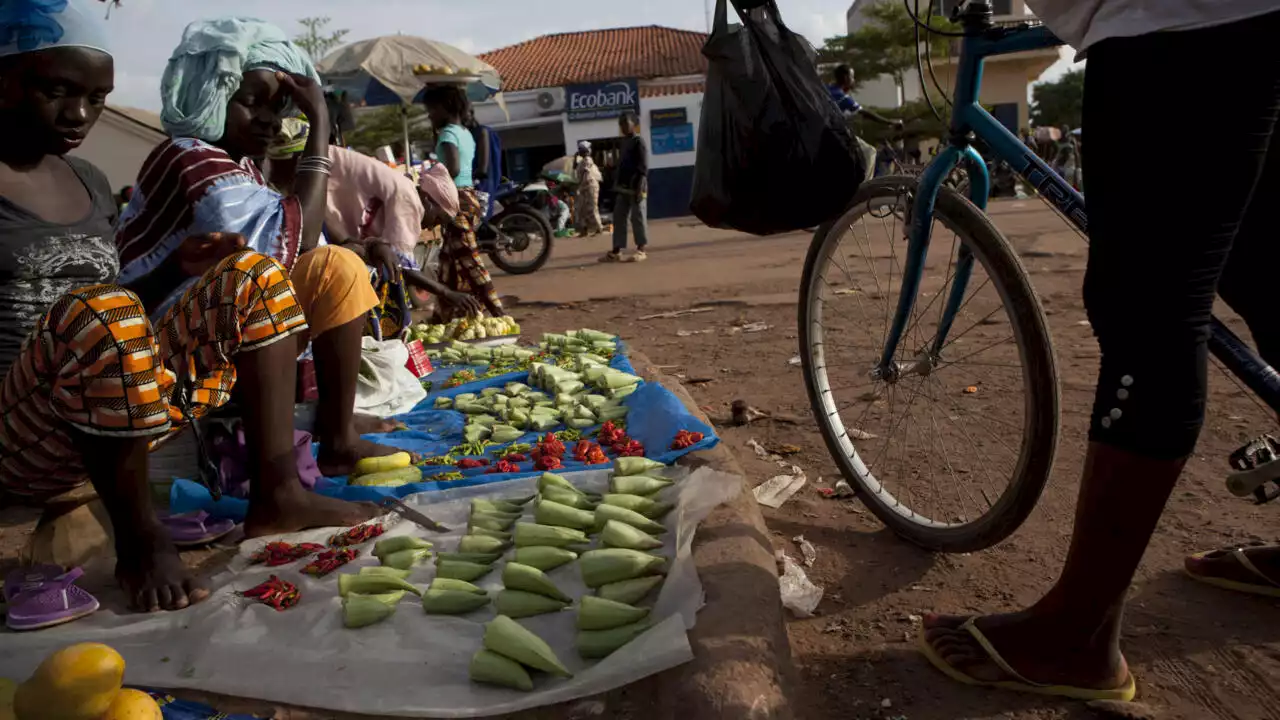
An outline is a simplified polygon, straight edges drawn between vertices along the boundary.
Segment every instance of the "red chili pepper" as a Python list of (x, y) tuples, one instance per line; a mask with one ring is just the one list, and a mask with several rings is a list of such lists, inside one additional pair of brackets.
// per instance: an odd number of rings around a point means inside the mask
[(272, 607), (277, 611), (281, 611), (297, 604), (300, 599), (300, 592), (296, 586), (271, 574), (269, 580), (240, 593), (244, 597), (256, 599)]
[(676, 435), (672, 445), (671, 449), (675, 450), (686, 449), (700, 442), (704, 439), (703, 433), (684, 430), (680, 430)]
[(501, 459), (513, 462), (523, 462), (528, 461), (529, 457), (522, 453), (510, 453), (505, 456)]
[(323, 552), (301, 569), (301, 573), (319, 577), (323, 577), (356, 558), (359, 551), (353, 548), (337, 550), (330, 550)]
[(385, 529), (381, 523), (366, 523), (349, 529), (341, 533), (335, 534), (328, 539), (328, 544), (333, 547), (343, 547), (361, 544), (382, 535)]
[(323, 545), (312, 543), (303, 543), (295, 544), (277, 541), (269, 543), (251, 557), (251, 564), (265, 564), (270, 567), (274, 567), (287, 564), (324, 549)]
[(612, 421), (605, 421), (597, 433), (597, 440), (601, 445), (610, 446), (618, 442), (621, 438), (625, 437), (625, 432)]
[(488, 460), (483, 459), (463, 458), (456, 463), (456, 467), (463, 469), (473, 469), (488, 466), (489, 464)]
[(544, 454), (539, 456), (536, 461), (534, 466), (536, 470), (547, 471), (561, 469), (563, 466), (561, 459), (557, 456)]
[(485, 474), (508, 473), (521, 471), (520, 470), (519, 466), (509, 460), (501, 459), (488, 470), (485, 471)]
[(564, 443), (553, 433), (547, 433), (538, 444), (542, 454), (547, 455), (552, 455), (559, 458), (564, 456), (566, 449)]
[(631, 456), (638, 457), (644, 456), (645, 450), (642, 444), (625, 436), (613, 445), (612, 449), (617, 456), (622, 457), (627, 457)]

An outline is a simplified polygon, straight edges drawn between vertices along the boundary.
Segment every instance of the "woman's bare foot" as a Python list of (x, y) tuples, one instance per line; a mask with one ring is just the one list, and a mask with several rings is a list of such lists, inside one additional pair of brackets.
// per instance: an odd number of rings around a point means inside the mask
[(135, 538), (118, 538), (116, 576), (128, 599), (130, 609), (141, 612), (156, 612), (162, 610), (178, 610), (206, 599), (210, 593), (184, 565), (164, 529), (159, 528)]
[[(369, 457), (381, 457), (405, 451), (401, 449), (365, 440), (353, 432), (340, 441), (329, 442), (321, 441), (317, 462), (321, 474), (327, 477), (339, 477), (349, 475), (354, 471), (355, 465), (359, 460)], [(421, 462), (421, 457), (415, 453), (410, 453), (414, 463)]]
[[(1091, 689), (1109, 690), (1121, 687), (1129, 680), (1129, 670), (1111, 631), (1082, 632), (1068, 619), (1028, 611), (979, 617), (975, 623), (1008, 665), (1016, 670), (1024, 679), (1039, 683)], [(943, 615), (927, 615), (923, 621), (926, 642), (951, 667), (972, 678), (987, 682), (1016, 680), (1002, 669), (968, 631), (960, 629), (968, 617)]]
[(1260, 577), (1238, 559), (1233, 552), (1236, 548), (1228, 548), (1207, 553), (1199, 557), (1193, 556), (1187, 557), (1184, 562), (1187, 572), (1193, 576), (1226, 580), (1252, 585), (1268, 585), (1268, 580), (1272, 587), (1280, 588), (1280, 545), (1259, 545), (1240, 547), (1247, 559), (1262, 576)]
[(289, 533), (319, 527), (348, 527), (360, 524), (378, 515), (379, 511), (375, 505), (368, 503), (353, 503), (328, 497), (307, 491), (296, 484), (283, 487), (276, 493), (262, 497), (252, 495), (244, 526), (246, 538)]
[(360, 413), (355, 413), (352, 419), (353, 428), (357, 435), (374, 434), (383, 434), (405, 429), (404, 423), (386, 418)]

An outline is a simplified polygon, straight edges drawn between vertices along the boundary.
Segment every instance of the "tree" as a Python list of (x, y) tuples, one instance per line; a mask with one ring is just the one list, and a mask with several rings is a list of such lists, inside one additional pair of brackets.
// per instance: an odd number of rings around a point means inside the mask
[(303, 26), (304, 32), (295, 39), (295, 43), (304, 49), (316, 63), (330, 52), (342, 44), (344, 37), (350, 32), (344, 28), (327, 33), (326, 28), (331, 21), (330, 17), (309, 17), (298, 20), (299, 24)]
[(1032, 125), (1039, 127), (1060, 127), (1065, 125), (1071, 128), (1081, 127), (1084, 85), (1084, 69), (1070, 70), (1056, 81), (1035, 84), (1032, 88), (1032, 104), (1030, 114)]
[[(854, 71), (855, 85), (883, 75), (891, 76), (900, 91), (904, 88), (907, 74), (916, 70), (917, 58), (924, 50), (923, 46), (927, 39), (930, 52), (935, 57), (945, 57), (951, 52), (951, 44), (947, 38), (928, 38), (929, 33), (921, 27), (919, 35), (921, 45), (918, 47), (915, 23), (902, 4), (893, 0), (875, 0), (861, 11), (867, 22), (853, 33), (828, 39), (818, 54), (822, 62), (847, 64)], [(928, 20), (930, 26), (954, 32), (956, 26), (940, 17), (934, 16)]]
[[(397, 156), (401, 156), (403, 152), (404, 122), (402, 114), (402, 106), (393, 105), (369, 109), (358, 113), (356, 119), (356, 129), (346, 135), (345, 140), (352, 148), (370, 155), (379, 147), (388, 145), (396, 149)], [(419, 106), (412, 106), (409, 112), (409, 126), (410, 142), (420, 144), (430, 139), (433, 132), (429, 125), (420, 121), (425, 114), (425, 109)]]

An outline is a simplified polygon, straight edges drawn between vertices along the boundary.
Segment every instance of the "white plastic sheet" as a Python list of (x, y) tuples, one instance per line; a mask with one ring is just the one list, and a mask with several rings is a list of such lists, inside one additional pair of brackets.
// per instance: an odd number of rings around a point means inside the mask
[[(569, 681), (538, 675), (534, 692), (526, 693), (472, 683), (468, 677), (468, 661), (481, 644), (483, 625), (495, 615), (491, 608), (457, 617), (426, 615), (413, 596), (406, 596), (391, 619), (356, 631), (343, 629), (335, 573), (321, 580), (297, 573), (304, 561), (275, 569), (247, 565), (247, 557), (266, 540), (246, 543), (227, 571), (212, 579), (213, 597), (185, 611), (150, 615), (120, 614), (105, 610), (69, 625), (40, 632), (0, 635), (0, 677), (24, 678), (48, 652), (78, 641), (108, 642), (126, 657), (128, 683), (166, 688), (185, 688), (338, 711), (416, 717), (473, 717), (516, 711), (605, 692), (691, 660), (692, 652), (686, 635), (705, 599), (690, 549), (698, 523), (718, 505), (733, 498), (740, 490), (742, 478), (701, 468), (662, 494), (677, 506), (664, 520), (669, 529), (661, 553), (672, 559), (666, 580), (653, 605), (654, 628), (599, 663), (581, 660), (573, 648), (575, 614), (573, 610), (519, 621), (547, 641), (576, 676)], [(433, 534), (406, 522), (396, 522), (386, 534), (412, 534), (431, 539), (440, 550), (454, 550), (464, 529), (471, 497), (503, 498), (532, 494), (537, 481), (529, 478), (413, 496), (405, 500), (452, 530), (446, 534)], [(299, 585), (304, 596), (298, 606), (282, 612), (239, 598), (235, 592), (254, 586), (273, 572)], [(576, 599), (585, 593), (576, 562), (549, 572), (553, 582)], [(588, 471), (567, 475), (578, 487), (603, 493), (609, 472)], [(409, 581), (424, 588), (435, 574), (430, 564), (416, 567)], [(332, 529), (289, 535), (286, 540), (324, 542)], [(501, 566), (476, 583), (494, 592), (501, 587)], [(376, 564), (365, 545), (360, 559), (340, 571), (354, 572), (361, 565)]]

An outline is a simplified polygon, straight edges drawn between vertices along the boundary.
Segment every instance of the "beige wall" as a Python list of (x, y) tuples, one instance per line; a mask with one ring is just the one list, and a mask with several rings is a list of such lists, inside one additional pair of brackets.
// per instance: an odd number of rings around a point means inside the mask
[[(985, 62), (979, 101), (985, 105), (1018, 103), (1019, 128), (1029, 126), (1028, 86), (1038, 78), (1059, 57), (1056, 49), (1026, 52), (990, 58)], [(945, 60), (935, 61), (935, 69), (939, 82), (948, 88), (954, 87), (954, 65)]]
[(149, 154), (165, 137), (163, 133), (143, 126), (127, 118), (105, 111), (82, 145), (72, 155), (83, 158), (91, 162), (107, 175), (113, 191), (118, 191), (124, 186), (136, 184), (138, 171)]

